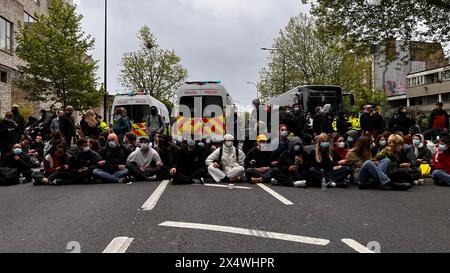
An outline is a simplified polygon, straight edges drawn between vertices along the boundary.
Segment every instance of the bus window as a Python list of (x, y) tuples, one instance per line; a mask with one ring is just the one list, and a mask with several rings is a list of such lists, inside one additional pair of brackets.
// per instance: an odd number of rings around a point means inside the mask
[(115, 109), (120, 108), (125, 108), (127, 115), (131, 122), (132, 123), (144, 123), (146, 122), (146, 118), (150, 115), (150, 106), (148, 105), (126, 105), (122, 106), (116, 106)]

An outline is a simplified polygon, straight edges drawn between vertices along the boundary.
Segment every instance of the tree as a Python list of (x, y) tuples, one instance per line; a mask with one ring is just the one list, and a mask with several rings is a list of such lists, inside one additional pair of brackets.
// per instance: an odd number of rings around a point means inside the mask
[(303, 3), (312, 2), (312, 14), (318, 17), (318, 23), (324, 26), (324, 30), (333, 35), (343, 35), (349, 42), (358, 47), (382, 43), (389, 38), (393, 38), (407, 42), (406, 44), (414, 40), (425, 42), (432, 42), (447, 43), (450, 39), (450, 1), (446, 0), (359, 0), (316, 0), (314, 1), (302, 0)]
[(188, 76), (187, 70), (180, 64), (181, 58), (175, 54), (175, 50), (165, 50), (160, 48), (155, 37), (148, 26), (143, 26), (139, 32), (138, 37), (141, 43), (140, 49), (135, 52), (127, 53), (123, 55), (121, 73), (119, 81), (126, 88), (136, 92), (144, 92), (166, 103), (168, 107), (173, 99), (175, 90), (184, 83)]
[[(273, 46), (283, 51), (286, 56), (286, 79), (288, 90), (300, 85), (325, 84), (341, 86), (347, 92), (354, 92), (357, 100), (357, 108), (370, 102), (380, 104), (386, 96), (381, 92), (373, 92), (371, 84), (372, 66), (372, 60), (366, 55), (361, 55), (348, 50), (340, 36), (331, 37), (324, 34), (313, 18), (306, 15), (301, 14), (291, 18), (285, 29), (281, 31)], [(264, 99), (283, 93), (283, 55), (275, 52), (269, 58), (269, 63), (260, 73), (259, 89)]]
[(82, 16), (75, 13), (75, 7), (60, 0), (51, 1), (48, 16), (36, 14), (36, 23), (21, 25), (17, 36), (18, 46), (16, 50), (17, 56), (26, 62), (20, 69), (23, 73), (23, 77), (16, 81), (17, 86), (28, 93), (28, 99), (32, 101), (49, 101), (62, 104), (64, 106), (71, 105), (79, 110), (85, 110), (99, 105), (103, 94), (96, 89), (96, 81), (95, 72), (98, 66), (86, 53), (94, 47), (94, 39), (81, 30), (81, 24)]

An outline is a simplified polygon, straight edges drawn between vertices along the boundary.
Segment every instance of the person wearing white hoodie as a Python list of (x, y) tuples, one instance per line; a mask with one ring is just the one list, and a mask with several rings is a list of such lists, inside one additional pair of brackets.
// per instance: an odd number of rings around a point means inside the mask
[(244, 163), (245, 159), (245, 155), (239, 147), (234, 147), (234, 137), (228, 134), (224, 136), (224, 142), (221, 148), (216, 149), (206, 160), (205, 162), (208, 167), (208, 171), (211, 176), (215, 182), (219, 183), (228, 182), (236, 182), (240, 181), (245, 172)]

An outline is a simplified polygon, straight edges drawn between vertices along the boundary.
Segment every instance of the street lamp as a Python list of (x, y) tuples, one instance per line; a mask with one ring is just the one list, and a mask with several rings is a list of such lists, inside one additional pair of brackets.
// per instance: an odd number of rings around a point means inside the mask
[(259, 92), (257, 84), (253, 82), (246, 82), (247, 84), (254, 85), (256, 89), (257, 95), (257, 99), (259, 99)]
[(104, 107), (104, 120), (107, 121), (107, 112), (108, 114), (107, 105), (108, 94), (107, 81), (107, 34), (107, 0), (104, 1), (105, 11), (104, 17), (105, 21), (105, 28), (104, 33), (105, 37), (104, 44), (104, 97), (103, 101)]
[(276, 51), (281, 53), (283, 57), (283, 83), (284, 93), (288, 92), (287, 91), (286, 80), (286, 55), (283, 50), (282, 50), (279, 48), (261, 48), (261, 50), (266, 51)]

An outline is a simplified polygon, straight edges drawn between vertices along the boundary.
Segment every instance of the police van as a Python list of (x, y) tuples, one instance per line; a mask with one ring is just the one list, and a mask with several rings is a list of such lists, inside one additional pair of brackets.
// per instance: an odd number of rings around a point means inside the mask
[(232, 98), (220, 81), (203, 81), (198, 82), (186, 82), (182, 87), (177, 90), (177, 98), (174, 111), (176, 121), (172, 128), (172, 133), (177, 140), (187, 139), (193, 136), (200, 136), (204, 139), (209, 137), (214, 142), (219, 142), (223, 140), (223, 137), (226, 133), (226, 110), (227, 106), (233, 106), (234, 102)]
[(115, 96), (112, 107), (111, 120), (112, 125), (114, 121), (113, 116), (117, 108), (124, 108), (130, 120), (132, 127), (132, 132), (138, 137), (148, 137), (148, 133), (146, 128), (146, 124), (147, 118), (150, 114), (150, 109), (153, 105), (158, 109), (158, 113), (162, 118), (166, 126), (165, 133), (169, 134), (170, 122), (170, 118), (169, 111), (165, 105), (161, 102), (153, 97), (144, 93), (128, 93), (126, 94), (119, 94)]

